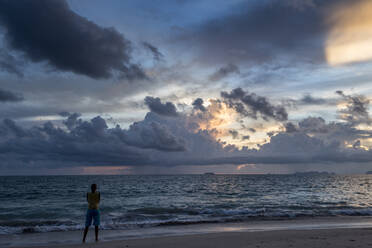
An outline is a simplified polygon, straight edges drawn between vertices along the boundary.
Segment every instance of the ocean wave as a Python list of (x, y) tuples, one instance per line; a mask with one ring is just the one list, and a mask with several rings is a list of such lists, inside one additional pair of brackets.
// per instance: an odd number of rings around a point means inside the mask
[(198, 214), (200, 213), (196, 210), (184, 208), (170, 208), (152, 207), (147, 207), (143, 208), (139, 208), (132, 210), (128, 211), (131, 212), (145, 214), (188, 214), (193, 215)]
[[(173, 225), (186, 225), (210, 223), (237, 222), (241, 222), (253, 220), (273, 220), (303, 217), (308, 217), (345, 216), (372, 216), (372, 208), (343, 208), (327, 210), (323, 209), (306, 210), (276, 209), (261, 208), (255, 209), (204, 209), (199, 211), (193, 210), (171, 209), (167, 211), (163, 208), (156, 209), (150, 208), (143, 208), (130, 211), (122, 216), (115, 215), (110, 217), (106, 217), (101, 223), (101, 228), (108, 230), (131, 229)], [(11, 234), (66, 231), (80, 230), (84, 228), (83, 223), (79, 223), (72, 221), (61, 220), (53, 221), (48, 220), (32, 221), (20, 220), (16, 221), (0, 222), (0, 234)], [(159, 218), (159, 213), (168, 218)], [(142, 219), (137, 217), (142, 215)], [(193, 213), (188, 216), (187, 213)]]
[(368, 208), (366, 209), (344, 209), (330, 210), (330, 214), (331, 213), (335, 215), (348, 216), (372, 216), (372, 209)]
[(101, 214), (102, 229), (129, 229), (144, 228), (162, 225), (189, 225), (202, 223), (233, 222), (260, 220), (288, 219), (302, 217), (331, 216), (372, 216), (372, 206), (370, 202), (372, 194), (369, 188), (372, 183), (372, 176), (334, 176), (330, 177), (316, 176), (311, 177), (282, 175), (221, 175), (210, 177), (195, 175), (177, 176), (69, 176), (47, 177), (3, 177), (0, 181), (0, 199), (2, 203), (0, 207), (0, 234), (45, 232), (79, 230), (83, 228), (86, 208), (85, 192), (92, 181), (98, 184), (102, 195)]

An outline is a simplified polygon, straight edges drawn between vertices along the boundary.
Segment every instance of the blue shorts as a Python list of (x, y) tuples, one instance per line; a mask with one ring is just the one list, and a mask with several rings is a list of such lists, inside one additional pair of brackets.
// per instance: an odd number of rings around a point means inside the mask
[(93, 225), (95, 226), (99, 226), (100, 224), (100, 214), (99, 210), (93, 209), (88, 209), (86, 215), (86, 217), (85, 226), (88, 227), (91, 225), (93, 218)]

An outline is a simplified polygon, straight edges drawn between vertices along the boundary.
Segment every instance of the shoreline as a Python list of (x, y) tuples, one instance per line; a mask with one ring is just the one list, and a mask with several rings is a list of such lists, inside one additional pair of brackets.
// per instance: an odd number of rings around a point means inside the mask
[[(179, 240), (194, 240), (194, 237), (206, 235), (206, 238), (214, 237), (218, 240), (221, 237), (237, 235), (243, 239), (248, 235), (254, 237), (256, 234), (263, 237), (266, 235), (261, 233), (274, 233), (283, 232), (283, 235), (290, 237), (294, 233), (303, 233), (303, 235), (314, 235), (310, 233), (322, 233), (322, 229), (332, 233), (344, 232), (343, 230), (348, 230), (353, 229), (353, 232), (364, 233), (368, 229), (371, 237), (371, 248), (372, 246), (372, 228), (372, 217), (358, 216), (359, 217), (328, 217), (298, 218), (290, 220), (267, 220), (231, 223), (202, 224), (158, 227), (126, 230), (102, 230), (100, 233), (100, 242), (96, 244), (92, 242), (94, 233), (93, 228), (91, 228), (88, 234), (87, 243), (98, 247), (105, 247), (110, 248), (128, 242), (134, 244), (138, 244), (145, 245), (152, 240), (156, 240), (161, 243), (176, 239)], [(82, 230), (74, 231), (39, 233), (0, 235), (0, 247), (58, 247), (62, 248), (77, 247), (81, 247)]]
[(235, 248), (245, 248), (249, 247), (262, 248), (286, 248), (290, 247), (295, 248), (323, 248), (334, 247), (341, 248), (364, 247), (368, 247), (372, 246), (372, 229), (362, 228), (354, 229), (352, 233), (348, 228), (340, 228), (338, 229), (323, 229), (301, 230), (282, 230), (268, 231), (246, 232), (231, 232), (189, 235), (161, 237), (137, 239), (133, 239), (122, 241), (113, 241), (84, 244), (47, 246), (58, 248), (82, 248), (86, 247), (105, 248), (129, 248), (133, 247), (140, 248), (186, 248), (190, 247), (217, 248), (224, 248), (228, 247)]

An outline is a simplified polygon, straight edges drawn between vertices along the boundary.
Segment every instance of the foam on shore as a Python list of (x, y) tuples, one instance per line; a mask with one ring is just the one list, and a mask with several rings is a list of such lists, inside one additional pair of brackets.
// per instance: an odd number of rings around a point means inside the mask
[[(153, 237), (178, 236), (198, 234), (223, 233), (228, 232), (256, 232), (282, 230), (307, 230), (330, 229), (357, 228), (372, 228), (372, 217), (342, 217), (324, 218), (318, 217), (316, 218), (300, 218), (292, 220), (262, 221), (258, 221), (234, 223), (220, 223), (173, 226), (165, 226), (139, 229), (125, 230), (102, 230), (100, 234), (101, 241), (125, 240), (136, 239), (149, 238)], [(35, 233), (4, 235), (0, 235), (0, 247), (19, 247), (42, 246), (78, 244), (81, 242), (82, 231), (67, 231), (63, 232)], [(93, 229), (88, 235), (88, 241), (93, 239)]]

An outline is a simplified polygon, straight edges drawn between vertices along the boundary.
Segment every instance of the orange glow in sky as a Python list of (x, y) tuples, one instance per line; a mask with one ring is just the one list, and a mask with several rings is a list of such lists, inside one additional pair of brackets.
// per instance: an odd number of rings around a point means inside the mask
[(234, 110), (226, 106), (226, 104), (222, 102), (219, 102), (215, 100), (210, 100), (210, 104), (208, 107), (208, 111), (205, 113), (208, 115), (206, 118), (202, 118), (198, 119), (198, 121), (199, 129), (204, 130), (211, 130), (215, 129), (222, 132), (219, 132), (215, 133), (215, 138), (220, 137), (224, 135), (223, 129), (229, 128), (235, 121), (237, 114)]
[(92, 167), (86, 166), (87, 167), (83, 167), (83, 170), (81, 174), (94, 174), (109, 175), (126, 174), (130, 174), (130, 170), (131, 168), (127, 166), (96, 166)]
[(368, 0), (363, 1), (355, 1), (355, 3), (346, 5), (336, 9), (335, 10), (328, 20), (332, 27), (327, 40), (325, 51), (328, 64), (334, 66), (356, 62), (368, 61), (372, 59), (372, 1)]

